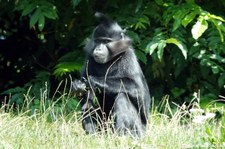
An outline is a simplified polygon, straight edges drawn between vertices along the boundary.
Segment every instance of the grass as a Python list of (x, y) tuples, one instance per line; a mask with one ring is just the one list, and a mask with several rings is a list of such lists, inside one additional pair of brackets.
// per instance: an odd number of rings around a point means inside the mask
[[(220, 148), (225, 147), (225, 144), (222, 135), (221, 130), (224, 131), (224, 124), (213, 120), (198, 124), (199, 123), (193, 123), (188, 111), (181, 107), (173, 111), (169, 106), (167, 101), (165, 104), (165, 112), (162, 113), (156, 112), (160, 109), (156, 107), (152, 110), (147, 127), (146, 137), (140, 138), (135, 138), (127, 136), (121, 136), (111, 133), (104, 134), (86, 135), (81, 125), (81, 122), (79, 118), (79, 112), (75, 111), (72, 114), (68, 115), (63, 114), (63, 108), (54, 108), (54, 105), (43, 108), (45, 110), (37, 110), (31, 114), (28, 107), (27, 111), (25, 107), (14, 115), (12, 110), (5, 112), (7, 105), (3, 106), (0, 110), (0, 144), (1, 148), (45, 148), (52, 149), (50, 148), (81, 149), (99, 149), (112, 148), (135, 149), (166, 148), (170, 149), (175, 148), (207, 148), (211, 147)], [(49, 121), (49, 116), (54, 117), (55, 120)], [(58, 114), (60, 110), (62, 114)]]

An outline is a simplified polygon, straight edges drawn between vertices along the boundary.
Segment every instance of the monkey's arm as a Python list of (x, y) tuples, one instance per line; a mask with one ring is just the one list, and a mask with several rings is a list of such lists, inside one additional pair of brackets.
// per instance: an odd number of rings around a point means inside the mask
[(107, 77), (105, 80), (105, 77), (97, 77), (89, 76), (89, 82), (91, 87), (94, 88), (99, 88), (105, 91), (105, 92), (114, 93), (122, 92), (126, 93), (131, 96), (136, 96), (139, 88), (135, 80), (125, 77), (121, 78), (117, 77)]
[[(134, 79), (122, 77), (124, 78), (114, 77), (109, 77), (106, 79), (103, 77), (97, 77), (89, 76), (89, 81), (93, 87), (94, 88), (100, 88), (103, 92), (110, 93), (116, 93), (116, 94), (120, 93), (124, 93), (128, 96), (130, 100), (140, 112), (143, 122), (146, 123), (147, 121), (147, 116), (149, 112), (148, 110), (149, 108), (146, 104), (150, 99), (150, 95), (149, 95), (147, 90), (142, 86), (143, 83), (140, 77), (138, 76), (137, 75)], [(138, 99), (139, 100), (134, 100), (134, 99)]]

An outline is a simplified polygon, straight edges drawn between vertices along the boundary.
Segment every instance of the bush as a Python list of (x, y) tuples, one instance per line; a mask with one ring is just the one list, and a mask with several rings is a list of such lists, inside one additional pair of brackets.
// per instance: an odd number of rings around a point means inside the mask
[[(27, 88), (26, 83), (38, 84), (38, 81), (33, 82), (36, 74), (47, 74), (42, 76), (42, 83), (48, 81), (54, 87), (57, 83), (51, 80), (52, 76), (60, 80), (72, 73), (79, 72), (83, 63), (84, 57), (82, 49), (86, 39), (90, 34), (96, 22), (93, 14), (96, 10), (105, 12), (116, 20), (127, 30), (127, 34), (133, 39), (134, 46), (136, 50), (136, 54), (139, 59), (149, 84), (152, 96), (160, 99), (163, 95), (168, 94), (172, 96), (171, 100), (178, 102), (190, 101), (192, 93), (200, 90), (202, 95), (202, 100), (209, 102), (217, 98), (219, 94), (224, 91), (225, 77), (225, 48), (224, 37), (225, 29), (224, 20), (225, 14), (224, 12), (225, 2), (221, 0), (214, 2), (206, 0), (202, 1), (196, 0), (177, 1), (171, 0), (156, 0), (152, 1), (142, 0), (137, 0), (132, 4), (128, 0), (122, 1), (105, 1), (104, 4), (100, 1), (96, 1), (74, 0), (65, 2), (58, 0), (53, 1), (47, 0), (20, 0), (18, 1), (0, 1), (0, 9), (1, 7), (0, 20), (4, 24), (0, 29), (0, 34), (2, 49), (0, 56), (3, 64), (0, 68), (3, 73), (0, 82), (4, 82), (0, 86), (3, 91), (15, 87), (20, 86), (22, 90)], [(13, 57), (9, 56), (11, 53), (15, 53)], [(78, 77), (77, 73), (72, 77)]]

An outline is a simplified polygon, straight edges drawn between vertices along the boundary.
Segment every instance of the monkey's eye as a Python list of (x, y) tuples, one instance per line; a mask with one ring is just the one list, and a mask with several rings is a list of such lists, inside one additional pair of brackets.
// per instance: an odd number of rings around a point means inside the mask
[(106, 44), (110, 41), (106, 40), (98, 39), (94, 41), (96, 42), (94, 43), (101, 44), (99, 43)]
[(124, 35), (125, 36), (123, 31), (121, 34), (121, 39), (124, 39)]
[(93, 41), (95, 41), (95, 43), (100, 44), (101, 43), (106, 44), (112, 41), (112, 40), (113, 39), (109, 38), (99, 37), (101, 38), (97, 38)]
[(93, 41), (97, 44), (100, 44), (101, 42), (101, 40), (97, 39), (96, 39)]

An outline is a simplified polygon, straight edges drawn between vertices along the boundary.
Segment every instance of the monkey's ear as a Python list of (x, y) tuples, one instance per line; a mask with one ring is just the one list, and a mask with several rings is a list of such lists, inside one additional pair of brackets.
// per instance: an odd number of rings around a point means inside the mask
[(100, 12), (96, 12), (95, 14), (95, 18), (96, 17), (100, 19), (100, 23), (101, 23), (106, 26), (110, 26), (111, 24), (115, 23), (113, 20), (106, 15)]
[(107, 44), (108, 49), (109, 49), (112, 54), (113, 57), (115, 57), (115, 56), (127, 51), (129, 48), (130, 45), (131, 47), (132, 41), (130, 38), (126, 37), (125, 38), (117, 41), (113, 41)]

